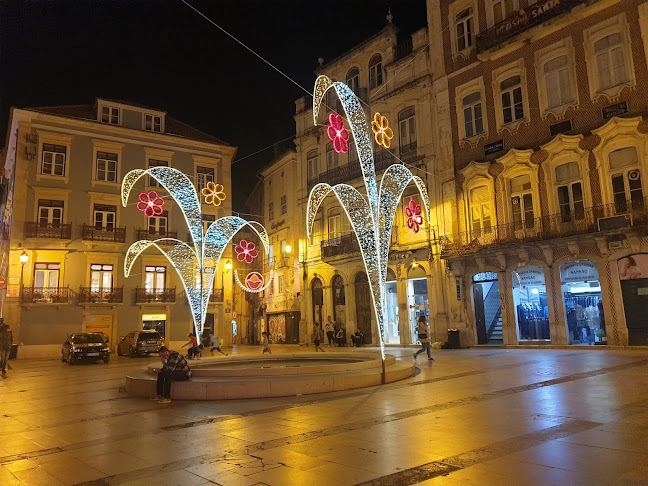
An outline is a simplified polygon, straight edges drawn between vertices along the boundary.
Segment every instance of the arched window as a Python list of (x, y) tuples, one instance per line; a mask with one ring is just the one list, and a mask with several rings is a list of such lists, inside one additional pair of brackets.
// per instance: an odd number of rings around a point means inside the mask
[(626, 147), (614, 151), (609, 154), (609, 163), (614, 204), (617, 213), (621, 213), (627, 211), (629, 206), (633, 209), (642, 209), (644, 204), (641, 177), (641, 173), (639, 169), (639, 161), (637, 151), (635, 147)]
[(356, 67), (352, 67), (348, 72), (346, 76), (346, 83), (349, 88), (357, 94), (359, 87), (359, 69)]
[(473, 136), (484, 132), (484, 128), (482, 114), (481, 96), (480, 92), (474, 92), (463, 98), (462, 102), (463, 108), (464, 120), (465, 138), (469, 138)]
[(600, 39), (594, 43), (594, 48), (598, 77), (598, 87), (599, 91), (624, 83), (628, 81), (628, 74), (626, 68), (626, 62), (623, 48), (622, 37), (620, 33), (614, 33)]
[(534, 227), (534, 219), (533, 198), (530, 174), (525, 174), (514, 177), (510, 180), (511, 202), (513, 222), (516, 230)]
[(562, 55), (550, 60), (543, 65), (543, 73), (547, 99), (548, 108), (554, 108), (565, 104), (573, 100), (571, 88), (570, 74), (567, 55)]
[(472, 8), (467, 8), (459, 13), (455, 18), (456, 37), (457, 47), (457, 51), (460, 52), (472, 46), (474, 41), (474, 36), (473, 13)]
[(505, 124), (524, 118), (524, 110), (522, 94), (521, 78), (518, 74), (505, 80), (500, 83), (500, 88), (502, 107), (503, 124)]
[(471, 229), (473, 233), (472, 237), (479, 237), (490, 233), (492, 228), (491, 215), (491, 202), (487, 185), (472, 188), (469, 193), (470, 219)]
[(558, 202), (562, 221), (566, 223), (571, 221), (584, 219), (584, 211), (583, 188), (579, 164), (576, 162), (568, 162), (555, 167), (555, 178), (557, 186), (557, 190)]
[(382, 56), (379, 54), (375, 54), (371, 59), (369, 63), (369, 86), (371, 90), (383, 84), (383, 77)]

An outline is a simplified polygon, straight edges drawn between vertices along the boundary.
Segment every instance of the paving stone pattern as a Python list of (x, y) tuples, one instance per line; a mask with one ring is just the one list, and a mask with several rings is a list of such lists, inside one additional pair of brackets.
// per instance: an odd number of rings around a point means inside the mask
[[(515, 350), (482, 348), (437, 351), (434, 362), (418, 361), (418, 373), (410, 379), (384, 386), (337, 393), (267, 399), (207, 402), (175, 401), (166, 405), (128, 396), (122, 391), (127, 372), (145, 367), (151, 359), (112, 358), (110, 365), (96, 364), (73, 367), (50, 360), (13, 360), (13, 369), (0, 382), (0, 485), (205, 485), (415, 485), (648, 485), (648, 350)], [(389, 352), (412, 360), (410, 348), (393, 348)], [(236, 354), (258, 354), (257, 347), (238, 347)], [(295, 352), (295, 347), (274, 346), (273, 354)]]

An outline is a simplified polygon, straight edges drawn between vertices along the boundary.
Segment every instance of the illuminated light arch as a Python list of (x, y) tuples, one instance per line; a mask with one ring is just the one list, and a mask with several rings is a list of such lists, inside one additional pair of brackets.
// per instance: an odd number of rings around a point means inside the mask
[(191, 310), (195, 330), (198, 335), (202, 334), (208, 305), (216, 272), (221, 256), (235, 235), (244, 227), (250, 227), (259, 237), (267, 254), (269, 250), (269, 242), (267, 232), (262, 224), (252, 221), (247, 221), (239, 217), (231, 216), (222, 217), (211, 223), (203, 236), (201, 204), (196, 189), (186, 175), (174, 168), (159, 166), (147, 170), (139, 169), (132, 170), (125, 175), (122, 183), (121, 194), (122, 206), (126, 206), (132, 189), (137, 181), (145, 175), (149, 175), (161, 185), (177, 203), (183, 214), (191, 235), (191, 244), (172, 238), (162, 238), (154, 241), (142, 240), (135, 242), (128, 248), (124, 264), (124, 273), (127, 278), (130, 274), (135, 260), (147, 249), (153, 247), (160, 251), (169, 261), (178, 273), (184, 287)]
[(257, 289), (253, 289), (246, 285), (241, 282), (239, 278), (237, 270), (234, 270), (234, 274), (236, 283), (244, 290), (251, 293), (258, 293), (263, 291), (268, 288), (272, 281), (274, 274), (273, 270), (270, 271), (270, 275), (268, 281), (264, 283), (263, 280), (263, 275), (259, 272), (250, 272), (246, 277), (246, 284), (251, 275), (256, 274), (260, 276), (262, 280), (261, 287)]
[(423, 180), (401, 164), (395, 164), (388, 167), (378, 185), (376, 178), (371, 136), (364, 110), (360, 102), (351, 89), (343, 83), (333, 81), (326, 76), (319, 76), (315, 84), (313, 98), (313, 121), (316, 126), (320, 107), (322, 100), (329, 89), (334, 89), (342, 104), (353, 138), (361, 167), (365, 188), (366, 196), (348, 184), (338, 184), (333, 186), (323, 183), (317, 184), (310, 192), (307, 207), (306, 223), (307, 227), (307, 237), (311, 236), (313, 225), (318, 211), (324, 199), (332, 192), (339, 201), (351, 223), (358, 242), (373, 299), (374, 309), (379, 330), (383, 372), (383, 380), (385, 376), (384, 324), (386, 316), (386, 284), (389, 248), (396, 209), (406, 187), (413, 181), (420, 192), (425, 211), (429, 219), (429, 203), (427, 191)]

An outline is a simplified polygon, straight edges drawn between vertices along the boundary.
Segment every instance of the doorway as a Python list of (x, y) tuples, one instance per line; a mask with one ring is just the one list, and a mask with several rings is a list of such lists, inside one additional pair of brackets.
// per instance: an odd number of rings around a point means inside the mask
[(410, 328), (411, 344), (419, 344), (418, 335), (418, 320), (421, 315), (424, 315), (429, 323), (429, 303), (427, 281), (426, 273), (422, 266), (414, 262), (408, 272), (407, 289), (407, 301), (409, 312), (409, 322)]
[(313, 313), (312, 317), (314, 322), (323, 323), (323, 288), (322, 283), (320, 279), (316, 277), (312, 281), (311, 290), (312, 288), (312, 303)]
[(503, 344), (503, 336), (501, 310), (498, 277), (497, 273), (491, 272), (482, 272), (474, 275), (472, 279), (472, 286), (474, 310), (475, 327), (477, 336), (477, 344), (485, 344), (498, 345)]
[[(626, 324), (628, 331), (628, 345), (648, 345), (648, 323), (645, 317), (645, 313), (648, 306), (648, 254), (637, 254), (623, 258), (618, 261), (618, 265)], [(604, 331), (604, 318), (602, 318), (603, 326)], [(602, 307), (600, 313), (602, 316)]]
[[(372, 309), (372, 301), (369, 283), (366, 275), (363, 271), (356, 275), (355, 280), (356, 306), (356, 321), (358, 329), (364, 334), (366, 343), (372, 343), (372, 327), (371, 323)], [(353, 330), (347, 330), (347, 334), (351, 334)]]
[(597, 335), (606, 332), (601, 327), (600, 313), (598, 309), (601, 302), (601, 289), (599, 279), (598, 267), (595, 262), (587, 260), (580, 260), (569, 262), (560, 266), (561, 287), (562, 291), (567, 328), (568, 341), (570, 345), (589, 345), (597, 341)]
[(386, 307), (387, 317), (386, 321), (385, 344), (400, 344), (399, 319), (398, 301), (396, 275), (392, 269), (388, 268), (387, 271), (386, 294)]

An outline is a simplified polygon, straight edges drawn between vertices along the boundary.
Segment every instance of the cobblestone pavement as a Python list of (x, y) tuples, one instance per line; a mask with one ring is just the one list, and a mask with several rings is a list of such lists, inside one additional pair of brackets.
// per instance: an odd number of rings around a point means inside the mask
[[(283, 398), (209, 402), (174, 402), (164, 405), (126, 395), (122, 390), (126, 374), (156, 359), (112, 358), (110, 364), (92, 364), (72, 367), (54, 360), (12, 360), (13, 369), (0, 382), (0, 485), (204, 485), (411, 485), (571, 485), (648, 484), (648, 350), (614, 351), (595, 349), (544, 350), (482, 349), (436, 351), (434, 363), (420, 356), (416, 376), (394, 384), (345, 392)], [(389, 352), (411, 360), (412, 348), (390, 348)], [(258, 354), (259, 347), (238, 347), (236, 354)], [(309, 348), (273, 346), (274, 354)]]

